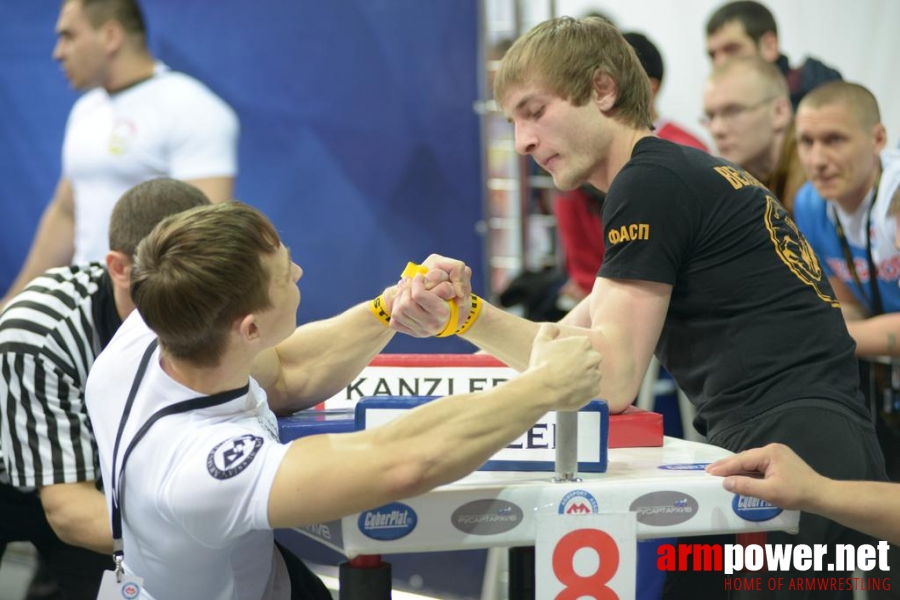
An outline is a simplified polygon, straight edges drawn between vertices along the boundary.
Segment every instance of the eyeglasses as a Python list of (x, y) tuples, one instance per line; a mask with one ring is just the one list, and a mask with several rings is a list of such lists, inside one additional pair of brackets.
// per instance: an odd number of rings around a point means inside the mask
[(698, 120), (705, 127), (710, 127), (714, 119), (719, 118), (725, 123), (731, 123), (742, 115), (757, 109), (771, 102), (776, 97), (768, 97), (756, 103), (748, 105), (729, 105), (717, 112), (708, 112)]

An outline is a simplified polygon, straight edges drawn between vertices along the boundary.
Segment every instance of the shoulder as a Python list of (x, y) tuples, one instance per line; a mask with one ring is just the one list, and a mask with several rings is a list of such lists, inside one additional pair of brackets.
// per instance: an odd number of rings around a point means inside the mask
[[(640, 140), (636, 146), (631, 158), (616, 177), (609, 189), (609, 196), (619, 195), (632, 189), (638, 189), (654, 195), (669, 193), (675, 187), (685, 190), (695, 183), (706, 182), (708, 178), (715, 175), (715, 168), (718, 162), (701, 150), (655, 137), (648, 137)], [(726, 181), (722, 177), (716, 176), (719, 181)]]
[(108, 105), (109, 95), (101, 88), (93, 88), (80, 96), (73, 105), (69, 115), (69, 120), (76, 119), (92, 112), (98, 108)]
[(807, 57), (799, 69), (803, 78), (816, 86), (829, 81), (837, 80), (841, 80), (842, 76), (839, 71), (825, 64), (821, 61), (812, 57)]
[(794, 212), (796, 217), (800, 217), (811, 218), (819, 213), (824, 214), (825, 212), (826, 202), (817, 192), (811, 182), (806, 182), (798, 191), (795, 197), (794, 204)]
[(883, 151), (881, 155), (882, 173), (878, 191), (877, 205), (875, 210), (880, 212), (882, 216), (887, 216), (890, 211), (890, 206), (896, 202), (900, 202), (900, 150), (891, 149)]
[(157, 336), (146, 324), (135, 309), (124, 321), (104, 350), (97, 358), (88, 376), (88, 404), (92, 398), (91, 389), (95, 386), (105, 387), (113, 381), (118, 381), (124, 377), (131, 378), (136, 371), (141, 358), (149, 345)]
[(659, 123), (657, 134), (660, 138), (676, 143), (692, 147), (706, 152), (708, 149), (704, 143), (685, 129), (671, 121), (664, 120)]
[(30, 282), (25, 289), (12, 299), (0, 317), (0, 328), (7, 329), (13, 322), (39, 320), (47, 325), (52, 321), (62, 321), (69, 317), (72, 312), (82, 309), (83, 305), (92, 299), (93, 294), (97, 291), (105, 273), (104, 267), (99, 263), (53, 268), (46, 271)]
[(157, 75), (148, 90), (155, 96), (161, 96), (172, 101), (177, 102), (180, 109), (192, 106), (199, 106), (232, 112), (231, 107), (204, 83), (189, 75), (176, 71), (164, 70)]

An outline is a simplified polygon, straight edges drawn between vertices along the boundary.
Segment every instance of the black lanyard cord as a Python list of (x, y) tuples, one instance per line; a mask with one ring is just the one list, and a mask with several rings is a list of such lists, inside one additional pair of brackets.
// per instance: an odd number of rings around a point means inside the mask
[(869, 272), (869, 284), (870, 294), (867, 294), (856, 269), (855, 264), (850, 247), (838, 214), (836, 209), (832, 204), (832, 213), (835, 223), (835, 227), (844, 256), (846, 265), (857, 288), (869, 304), (871, 316), (876, 316), (884, 313), (878, 282), (878, 272), (872, 253), (871, 216), (877, 199), (881, 176), (880, 168), (874, 187), (873, 196), (867, 212), (865, 233), (866, 239), (866, 253)]
[(121, 466), (116, 470), (117, 457), (122, 435), (138, 390), (145, 374), (151, 357), (157, 345), (157, 340), (153, 340), (145, 352), (131, 388), (120, 422), (113, 450), (113, 465), (111, 473), (112, 517), (113, 556), (119, 572), (124, 555), (122, 540), (122, 516), (123, 512), (125, 467), (130, 454), (156, 421), (166, 416), (188, 412), (224, 404), (249, 393), (249, 383), (243, 387), (207, 396), (202, 396), (178, 402), (160, 409), (153, 414), (140, 428), (129, 443), (122, 457)]

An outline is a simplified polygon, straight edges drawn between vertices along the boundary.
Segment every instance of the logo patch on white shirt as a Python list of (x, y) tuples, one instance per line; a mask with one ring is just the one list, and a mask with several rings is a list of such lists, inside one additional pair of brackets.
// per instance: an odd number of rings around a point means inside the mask
[(207, 470), (214, 478), (222, 480), (231, 478), (239, 474), (249, 466), (264, 442), (263, 438), (249, 433), (231, 438), (216, 445), (207, 457)]

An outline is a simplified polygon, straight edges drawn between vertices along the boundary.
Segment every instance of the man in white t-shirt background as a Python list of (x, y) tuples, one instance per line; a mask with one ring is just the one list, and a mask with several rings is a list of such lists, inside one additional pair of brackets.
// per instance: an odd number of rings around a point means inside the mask
[(113, 205), (124, 192), (140, 182), (157, 177), (170, 177), (187, 181), (202, 190), (213, 202), (230, 200), (237, 168), (238, 119), (232, 109), (200, 82), (184, 74), (173, 72), (154, 59), (146, 44), (146, 26), (137, 0), (64, 0), (56, 26), (57, 40), (53, 53), (73, 88), (85, 92), (74, 105), (67, 122), (63, 146), (62, 173), (51, 201), (45, 209), (24, 265), (1, 301), (0, 307), (36, 276), (51, 267), (102, 259), (106, 252), (107, 227)]

